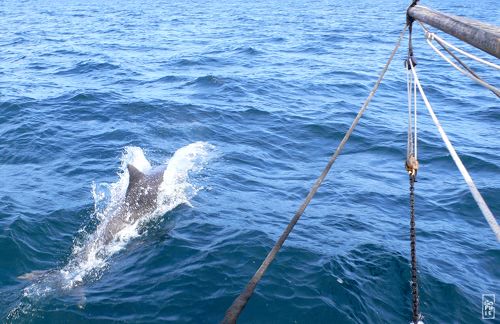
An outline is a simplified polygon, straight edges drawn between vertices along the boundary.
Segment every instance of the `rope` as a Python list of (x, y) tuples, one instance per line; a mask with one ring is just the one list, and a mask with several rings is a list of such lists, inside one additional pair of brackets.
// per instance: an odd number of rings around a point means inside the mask
[(414, 202), (415, 204), (414, 191), (414, 184), (416, 181), (416, 175), (411, 175), (411, 173), (409, 177), (410, 181), (410, 237), (411, 259), (411, 276), (412, 298), (412, 307), (413, 323), (415, 324), (419, 323), (419, 322), (422, 317), (419, 311), (419, 298), (418, 291), (417, 272), (416, 249), (416, 238), (415, 217)]
[(445, 40), (434, 33), (430, 33), (428, 29), (426, 28), (424, 24), (419, 21), (420, 24), (423, 29), (430, 34), (432, 38), (436, 40), (439, 43), (451, 48), (456, 51), (480, 63), (487, 65), (496, 69), (500, 70), (500, 66), (496, 64), (490, 62), (486, 60), (480, 58), (461, 49), (446, 41)]
[(335, 161), (340, 154), (353, 131), (376, 92), (387, 70), (395, 55), (407, 28), (406, 24), (393, 50), (378, 79), (354, 120), (351, 126), (338, 146), (335, 152), (331, 157), (320, 176), (316, 181), (304, 201), (283, 232), (274, 246), (244, 289), (227, 310), (221, 323), (235, 323), (243, 309), (252, 295), (258, 283), (282, 246), (297, 222), (316, 193)]
[(405, 61), (405, 67), (407, 71), (407, 81), (408, 103), (408, 134), (407, 145), (406, 168), (410, 175), (416, 176), (416, 173), (418, 169), (417, 150), (417, 95), (416, 84), (414, 83), (413, 76), (409, 71), (412, 67), (416, 65), (416, 60), (414, 56), (411, 41), (412, 30), (410, 24), (409, 35), (408, 57)]
[(417, 116), (417, 92), (416, 85), (414, 82), (414, 87), (413, 91), (414, 97), (414, 153), (413, 151), (415, 159), (417, 159)]
[[(413, 80), (413, 77), (407, 68), (407, 82), (408, 104), (408, 129), (407, 152), (407, 159), (413, 155), (417, 159), (417, 108), (416, 85)], [(408, 64), (408, 61), (405, 62)]]
[[(420, 26), (423, 28), (426, 33), (426, 37), (436, 40), (437, 43), (451, 56), (466, 70), (472, 75), (478, 79), (482, 80), (480, 76), (476, 73), (450, 50), (447, 45), (451, 45), (451, 47), (455, 49), (465, 53), (465, 52), (459, 49), (448, 43), (439, 37), (435, 34), (431, 33), (425, 26), (424, 24), (419, 21)], [(498, 66), (494, 64), (483, 60), (487, 64), (500, 69), (500, 66)], [(499, 97), (498, 93), (492, 90), (491, 91), (498, 97)], [(477, 59), (482, 60), (478, 58), (474, 56)]]
[(500, 228), (494, 216), (481, 195), (472, 179), (446, 134), (432, 108), (424, 92), (420, 83), (415, 69), (412, 64), (411, 69), (415, 82), (418, 88), (424, 102), (446, 146), (456, 165), (466, 182), (477, 204), (489, 225), (496, 236), (497, 239), (500, 243)]
[(413, 144), (412, 132), (411, 127), (413, 122), (412, 121), (412, 100), (413, 96), (412, 92), (413, 86), (413, 79), (412, 74), (410, 78), (410, 73), (408, 69), (407, 70), (406, 76), (407, 78), (407, 83), (408, 105), (408, 123), (407, 150), (407, 158), (412, 155), (413, 151), (413, 147), (412, 142)]
[(460, 64), (464, 68), (471, 74), (477, 78), (480, 79), (480, 77), (466, 64), (459, 58), (446, 46), (442, 43), (437, 40), (436, 40), (441, 47)]
[(432, 33), (426, 32), (426, 41), (433, 50), (446, 61), (456, 69), (473, 80), (477, 82), (477, 83), (490, 90), (496, 95), (500, 98), (500, 90), (479, 78), (478, 77), (463, 69), (458, 66), (447, 57), (438, 49), (432, 44)]

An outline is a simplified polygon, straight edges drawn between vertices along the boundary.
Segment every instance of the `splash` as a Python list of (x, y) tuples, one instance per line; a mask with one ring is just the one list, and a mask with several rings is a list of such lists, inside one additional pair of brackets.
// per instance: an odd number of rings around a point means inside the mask
[(118, 182), (112, 183), (92, 184), (92, 193), (94, 200), (94, 212), (91, 216), (97, 224), (94, 231), (88, 234), (84, 228), (80, 231), (80, 239), (76, 239), (69, 261), (64, 267), (44, 272), (32, 272), (34, 282), (23, 290), (23, 300), (20, 305), (10, 312), (9, 319), (14, 320), (20, 316), (33, 310), (34, 304), (49, 295), (59, 292), (63, 293), (88, 282), (98, 280), (108, 265), (111, 256), (124, 249), (130, 240), (141, 235), (140, 229), (152, 220), (161, 216), (182, 204), (190, 205), (190, 200), (201, 188), (190, 182), (190, 176), (202, 171), (210, 159), (214, 150), (213, 146), (205, 142), (195, 142), (177, 150), (171, 158), (164, 162), (163, 180), (158, 189), (156, 208), (152, 212), (146, 213), (132, 223), (127, 223), (108, 241), (103, 240), (109, 223), (113, 222), (124, 201), (129, 181), (127, 165), (131, 164), (145, 174), (153, 168), (146, 158), (142, 149), (138, 147), (126, 147), (121, 158), (121, 165)]

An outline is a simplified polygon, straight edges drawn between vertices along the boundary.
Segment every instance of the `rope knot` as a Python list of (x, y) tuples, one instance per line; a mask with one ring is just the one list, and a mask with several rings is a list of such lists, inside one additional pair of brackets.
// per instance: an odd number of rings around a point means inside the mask
[(419, 163), (417, 159), (416, 159), (414, 155), (412, 155), (407, 158), (405, 166), (407, 171), (408, 172), (410, 176), (415, 177), (417, 173), (419, 167)]

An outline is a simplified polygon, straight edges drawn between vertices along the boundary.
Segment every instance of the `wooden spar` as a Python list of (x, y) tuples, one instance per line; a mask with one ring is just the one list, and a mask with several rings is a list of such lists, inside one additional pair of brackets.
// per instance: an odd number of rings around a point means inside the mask
[(500, 59), (500, 27), (484, 23), (467, 18), (446, 14), (432, 10), (424, 6), (416, 5), (408, 9), (408, 15), (412, 18), (432, 26), (465, 42), (494, 56)]

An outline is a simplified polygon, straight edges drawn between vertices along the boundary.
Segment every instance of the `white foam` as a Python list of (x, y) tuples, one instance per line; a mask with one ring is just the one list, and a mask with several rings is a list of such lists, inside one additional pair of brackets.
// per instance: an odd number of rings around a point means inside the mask
[(202, 142), (195, 142), (177, 150), (169, 161), (163, 176), (163, 181), (159, 189), (157, 210), (155, 214), (163, 214), (181, 204), (189, 204), (189, 200), (202, 188), (198, 188), (189, 182), (189, 174), (192, 172), (199, 172), (204, 168), (210, 157), (213, 151), (214, 147), (208, 143)]

